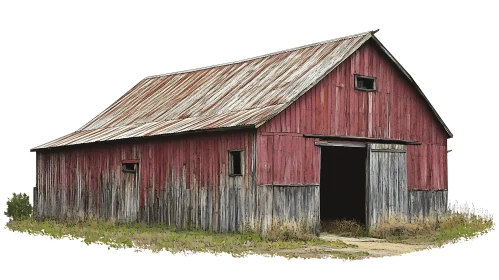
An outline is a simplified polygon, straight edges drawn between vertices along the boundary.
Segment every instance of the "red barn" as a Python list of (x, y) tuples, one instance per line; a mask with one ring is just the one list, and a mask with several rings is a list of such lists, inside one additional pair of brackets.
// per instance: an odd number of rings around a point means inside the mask
[(247, 229), (266, 231), (271, 226), (287, 223), (297, 223), (319, 234), (321, 219), (354, 219), (372, 228), (385, 218), (420, 219), (447, 210), (447, 140), (452, 134), (413, 79), (371, 32), (367, 32), (230, 63), (145, 78), (100, 114), (75, 132), (32, 149), (36, 154), (35, 214), (37, 218), (70, 219), (94, 219), (130, 222), (140, 221), (173, 225), (182, 228), (193, 227), (220, 232), (237, 232)]

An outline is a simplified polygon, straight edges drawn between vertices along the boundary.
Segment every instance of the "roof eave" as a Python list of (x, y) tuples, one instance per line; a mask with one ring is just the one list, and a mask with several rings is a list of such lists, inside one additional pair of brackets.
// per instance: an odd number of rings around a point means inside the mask
[(448, 138), (453, 138), (453, 134), (444, 122), (428, 99), (420, 88), (411, 76), (387, 49), (374, 35), (374, 33), (373, 32), (371, 37), (373, 40), (383, 51), (393, 62), (399, 69), (409, 80), (421, 95), (428, 105), (434, 114), (435, 116), (446, 132), (448, 136)]
[(211, 132), (227, 131), (249, 129), (256, 129), (256, 125), (251, 124), (247, 125), (240, 125), (236, 126), (215, 128), (194, 130), (181, 132), (155, 135), (128, 138), (107, 140), (83, 143), (72, 144), (62, 145), (60, 146), (42, 147), (46, 144), (30, 149), (30, 152), (37, 152), (43, 150), (58, 149), (56, 148), (71, 147), (93, 144), (102, 143), (107, 143), (121, 141), (131, 141), (141, 139), (153, 138), (162, 137), (177, 136), (181, 135), (198, 133)]

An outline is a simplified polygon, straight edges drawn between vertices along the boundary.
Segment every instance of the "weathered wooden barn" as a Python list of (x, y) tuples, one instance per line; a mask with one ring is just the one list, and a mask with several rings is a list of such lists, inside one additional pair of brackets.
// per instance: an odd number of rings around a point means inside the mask
[(316, 233), (320, 231), (320, 221), (327, 219), (354, 219), (371, 228), (385, 218), (415, 219), (447, 211), (447, 140), (452, 134), (413, 79), (371, 32), (354, 35), (230, 63), (145, 78), (100, 114), (75, 132), (32, 149), (36, 154), (35, 216), (39, 218), (112, 220), (118, 222), (133, 222), (162, 223), (182, 228), (193, 227), (220, 232), (237, 232), (247, 229), (266, 231), (272, 226), (287, 223), (297, 223)]

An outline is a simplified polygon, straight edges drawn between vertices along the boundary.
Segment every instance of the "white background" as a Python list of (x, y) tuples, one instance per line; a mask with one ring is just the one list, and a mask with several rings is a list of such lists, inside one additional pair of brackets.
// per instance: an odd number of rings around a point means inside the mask
[[(497, 183), (498, 164), (497, 133), (498, 91), (497, 8), (484, 1), (406, 4), (378, 2), (349, 1), (319, 3), (308, 0), (297, 3), (289, 1), (278, 3), (251, 1), (246, 4), (224, 3), (153, 2), (149, 1), (125, 2), (83, 1), (79, 4), (49, 1), (1, 1), (0, 8), (0, 137), (2, 151), (0, 159), (0, 210), (4, 212), (5, 202), (12, 192), (26, 192), (31, 195), (35, 182), (35, 155), (29, 149), (78, 129), (146, 76), (222, 63), (379, 28), (376, 35), (415, 79), (456, 137), (449, 144), (449, 200), (472, 205), (499, 214)], [(350, 278), (417, 279), (456, 279), (497, 278), (498, 230), (477, 239), (446, 246), (442, 248), (395, 257), (349, 262), (338, 260), (290, 260), (279, 258), (252, 257), (235, 259), (229, 256), (154, 254), (147, 252), (136, 253), (131, 250), (109, 250), (104, 246), (13, 233), (3, 228), (7, 218), (0, 216), (0, 279), (15, 275), (24, 279), (108, 278), (143, 279), (178, 277), (203, 279), (218, 278), (242, 279), (251, 278), (325, 279), (346, 276)]]

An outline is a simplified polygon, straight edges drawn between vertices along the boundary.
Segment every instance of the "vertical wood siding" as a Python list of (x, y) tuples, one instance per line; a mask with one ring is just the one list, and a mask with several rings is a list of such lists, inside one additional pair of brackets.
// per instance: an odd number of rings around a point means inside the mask
[[(36, 214), (38, 218), (100, 219), (121, 222), (145, 221), (150, 223), (157, 222), (184, 228), (189, 226), (216, 231), (240, 231), (245, 227), (256, 228), (260, 225), (255, 224), (262, 217), (257, 217), (256, 170), (256, 142), (255, 131), (235, 131), (231, 132), (205, 133), (188, 136), (166, 138), (129, 143), (111, 143), (41, 151), (37, 151), (37, 197)], [(228, 153), (230, 149), (243, 149), (242, 176), (228, 176)], [(139, 165), (138, 175), (122, 172), (122, 164), (123, 160), (137, 160)], [(134, 188), (133, 180), (138, 180), (138, 189)]]
[[(290, 155), (285, 155), (287, 165), (305, 166), (311, 166), (305, 162), (320, 162), (319, 148), (307, 145), (308, 141), (312, 142), (315, 140), (294, 138), (302, 134), (338, 135), (409, 140), (421, 142), (420, 146), (409, 146), (407, 151), (408, 169), (408, 189), (413, 190), (438, 190), (447, 189), (447, 135), (423, 99), (406, 78), (373, 43), (368, 42), (289, 107), (258, 129), (259, 158), (258, 163), (258, 183), (267, 183), (274, 180), (295, 184), (303, 184), (319, 178), (314, 175), (310, 177), (287, 173), (282, 168), (277, 168), (279, 161), (273, 168), (267, 165), (268, 159), (280, 155), (281, 151), (293, 150), (297, 155), (289, 162)], [(376, 77), (377, 92), (372, 92), (354, 90), (354, 74)], [(304, 158), (301, 154), (306, 154), (311, 158)]]
[(442, 216), (446, 213), (447, 209), (448, 201), (448, 191), (444, 190), (430, 191), (420, 191), (416, 190), (414, 191), (409, 191), (409, 217), (411, 220), (432, 219), (438, 218), (438, 216)]
[(263, 233), (273, 226), (288, 225), (306, 229), (318, 235), (320, 230), (320, 196), (319, 191), (320, 169), (320, 150), (314, 145), (314, 139), (306, 138), (298, 134), (276, 133), (257, 134), (257, 147), (258, 193), (267, 196), (261, 199), (267, 207), (259, 209), (265, 218), (261, 223)]
[(378, 223), (388, 219), (404, 220), (408, 215), (407, 165), (406, 146), (394, 144), (369, 144), (368, 151), (367, 193), (366, 206), (367, 213), (366, 224), (369, 229), (374, 229)]
[(320, 170), (320, 155), (320, 149), (316, 147), (314, 139), (310, 138), (305, 138), (301, 135), (270, 134), (257, 135), (258, 149), (258, 159), (257, 163), (258, 173), (258, 184), (303, 185), (308, 185), (319, 184)]

